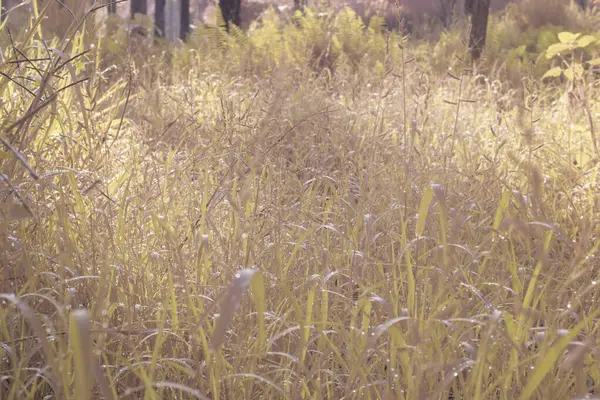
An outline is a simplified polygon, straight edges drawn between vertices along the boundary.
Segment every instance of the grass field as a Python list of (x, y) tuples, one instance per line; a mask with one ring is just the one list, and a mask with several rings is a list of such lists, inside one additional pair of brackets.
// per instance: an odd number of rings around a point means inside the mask
[(1, 132), (0, 299), (0, 399), (578, 399), (600, 397), (600, 307), (599, 303), (600, 185), (596, 131), (600, 112), (597, 76), (569, 49), (561, 76), (542, 79), (541, 61), (512, 68), (488, 58), (474, 67), (467, 60), (459, 29), (443, 34), (439, 43), (416, 43), (371, 24), (367, 30), (348, 12), (322, 18), (309, 13), (294, 23), (282, 23), (272, 14), (245, 35), (234, 29), (230, 38), (219, 28), (199, 28), (186, 46), (157, 43), (110, 25), (105, 34), (88, 23), (73, 24), (58, 37), (49, 36), (42, 8), (21, 33), (1, 31), (0, 118)]

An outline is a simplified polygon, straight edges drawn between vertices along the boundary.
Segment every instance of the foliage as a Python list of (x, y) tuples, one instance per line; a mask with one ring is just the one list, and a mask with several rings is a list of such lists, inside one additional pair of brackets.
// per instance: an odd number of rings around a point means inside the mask
[(516, 84), (520, 84), (520, 77), (525, 73), (533, 73), (536, 79), (541, 79), (551, 67), (552, 59), (545, 56), (549, 46), (559, 41), (558, 34), (570, 29), (579, 30), (583, 34), (594, 35), (594, 27), (598, 22), (598, 15), (581, 11), (575, 6), (570, 7), (559, 1), (542, 2), (538, 0), (534, 0), (509, 6), (503, 14), (491, 16), (484, 63), (481, 67), (491, 69), (497, 69)]
[[(398, 33), (385, 32), (377, 18), (366, 24), (348, 9), (324, 15), (309, 9), (285, 22), (271, 12), (247, 31), (200, 27), (188, 43), (170, 44), (132, 36), (118, 21), (108, 30), (82, 29), (66, 37), (46, 36), (43, 10), (0, 48), (0, 255), (0, 395), (6, 399), (83, 398), (317, 399), (584, 398), (600, 391), (598, 270), (600, 165), (594, 128), (600, 108), (594, 75), (566, 91), (523, 70), (517, 84), (505, 80), (506, 73), (489, 59), (472, 71), (454, 57), (461, 52), (460, 26), (447, 31), (439, 44), (409, 43)], [(527, 43), (515, 41), (507, 15), (492, 26), (500, 60), (507, 55), (545, 59), (559, 43), (594, 60), (584, 34), (569, 37), (550, 24), (527, 35)]]
[[(551, 45), (546, 49), (545, 55), (547, 59), (559, 59), (560, 65), (552, 68), (547, 71), (542, 78), (555, 78), (563, 76), (570, 81), (578, 80), (582, 78), (584, 73), (584, 67), (581, 61), (582, 57), (581, 52), (591, 48), (598, 43), (598, 39), (594, 36), (590, 35), (575, 34), (570, 32), (562, 32), (558, 34), (559, 42)], [(586, 61), (586, 63), (591, 66), (600, 65), (600, 57)]]
[[(374, 17), (367, 28), (351, 8), (346, 7), (336, 14), (317, 14), (308, 8), (303, 12), (296, 11), (293, 24), (285, 24), (273, 9), (267, 11), (260, 21), (254, 23), (249, 32), (248, 50), (261, 71), (269, 71), (284, 64), (291, 67), (299, 67), (312, 64), (315, 69), (329, 68), (334, 69), (347, 67), (355, 71), (361, 63), (366, 62), (372, 65), (384, 63), (390, 40), (394, 44), (400, 39), (396, 35), (383, 30), (384, 20), (379, 17)], [(262, 61), (271, 65), (261, 65)]]

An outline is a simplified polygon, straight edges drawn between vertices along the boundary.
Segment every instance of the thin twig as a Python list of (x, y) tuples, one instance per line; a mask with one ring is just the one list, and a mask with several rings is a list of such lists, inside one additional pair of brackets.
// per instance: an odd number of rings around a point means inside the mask
[[(0, 180), (2, 180), (6, 182), (6, 183), (11, 189), (14, 194), (23, 206), (28, 213), (35, 219), (36, 217), (35, 215), (24, 199), (20, 194), (16, 188), (11, 183), (9, 178), (5, 175), (0, 175)], [(0, 140), (4, 141), (0, 137)]]
[(18, 86), (29, 93), (31, 95), (35, 97), (36, 95), (36, 94), (26, 87), (8, 75), (2, 72), (0, 72), (0, 76), (2, 76), (11, 81)]
[(4, 138), (0, 137), (0, 141), (15, 157), (26, 169), (28, 171), (32, 178), (36, 180), (39, 179), (39, 176), (33, 169), (26, 160), (19, 150), (17, 149), (13, 146), (7, 141)]

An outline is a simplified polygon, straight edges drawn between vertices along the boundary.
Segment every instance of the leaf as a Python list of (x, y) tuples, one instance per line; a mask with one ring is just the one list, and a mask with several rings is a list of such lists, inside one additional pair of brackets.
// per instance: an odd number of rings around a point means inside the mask
[(92, 343), (90, 335), (90, 324), (88, 314), (86, 310), (73, 310), (70, 316), (70, 321), (69, 338), (74, 360), (73, 365), (74, 370), (75, 392), (75, 398), (83, 400), (92, 399), (92, 362)]
[(569, 44), (574, 42), (581, 34), (579, 33), (575, 34), (570, 32), (561, 32), (557, 35), (561, 43), (565, 44)]
[(40, 319), (35, 314), (31, 308), (24, 302), (13, 294), (0, 293), (0, 300), (14, 304), (20, 311), (30, 327), (37, 337), (44, 351), (46, 359), (48, 360), (53, 368), (52, 373), (59, 371), (57, 362), (58, 358), (55, 355), (54, 348), (51, 346)]
[(543, 75), (542, 79), (549, 78), (553, 78), (560, 77), (563, 71), (562, 70), (560, 67), (554, 67), (549, 70)]
[(433, 199), (434, 194), (434, 190), (432, 188), (428, 188), (423, 197), (420, 204), (416, 226), (415, 231), (416, 236), (418, 237), (422, 236), (425, 226), (426, 219), (429, 211), (429, 208)]
[(284, 389), (277, 385), (273, 382), (262, 376), (256, 374), (250, 373), (236, 373), (238, 374), (234, 374), (228, 375), (229, 378), (234, 377), (244, 377), (254, 379), (262, 382), (268, 385), (276, 390), (285, 396), (282, 398), (288, 398), (288, 394)]
[(265, 349), (266, 339), (265, 321), (266, 303), (266, 299), (264, 281), (262, 274), (256, 274), (252, 280), (251, 284), (251, 288), (253, 296), (257, 314), (258, 334), (258, 339), (257, 346), (259, 351), (263, 351)]
[(508, 191), (503, 194), (495, 214), (493, 225), (494, 230), (498, 230), (503, 219), (504, 212), (505, 212), (508, 207), (510, 201), (511, 195), (511, 193), (512, 192)]
[(585, 63), (589, 64), (591, 66), (596, 66), (600, 65), (600, 58), (597, 58), (590, 60)]
[(591, 35), (586, 35), (577, 39), (575, 45), (580, 48), (584, 48), (595, 42), (597, 42), (597, 38)]
[(230, 284), (221, 302), (221, 311), (216, 323), (211, 340), (211, 347), (214, 349), (218, 349), (224, 342), (226, 330), (232, 321), (235, 313), (240, 304), (241, 300), (251, 283), (253, 277), (259, 271), (256, 269), (245, 269), (238, 272), (235, 278)]
[(307, 345), (310, 334), (315, 295), (317, 287), (314, 283), (312, 289), (309, 291), (306, 302), (306, 312), (304, 320), (300, 334), (301, 342), (301, 351), (300, 362), (303, 363), (305, 362), (307, 351)]
[(441, 243), (445, 246), (447, 242), (448, 222), (448, 209), (446, 201), (444, 187), (439, 184), (432, 184), (432, 188), (435, 194), (439, 210), (440, 231), (441, 239)]
[(75, 209), (78, 215), (86, 215), (86, 208), (83, 202), (77, 183), (75, 174), (72, 171), (66, 174), (68, 180), (71, 187), (71, 192), (75, 199)]
[(556, 367), (556, 363), (560, 356), (570, 343), (578, 336), (581, 331), (600, 315), (600, 309), (597, 309), (572, 329), (568, 334), (563, 337), (553, 346), (549, 349), (544, 358), (540, 359), (536, 365), (534, 371), (521, 395), (521, 399), (524, 400), (532, 398), (536, 390), (548, 373)]
[(556, 43), (549, 46), (546, 51), (546, 57), (547, 59), (551, 59), (563, 52), (570, 50), (570, 46), (566, 44), (560, 43)]
[(521, 57), (523, 57), (526, 55), (527, 51), (527, 46), (525, 45), (520, 45), (516, 50), (516, 54)]
[(162, 388), (168, 388), (174, 391), (184, 392), (188, 394), (197, 399), (204, 400), (208, 400), (209, 398), (198, 390), (182, 384), (174, 382), (161, 381), (159, 382), (152, 382), (152, 387), (161, 389)]
[(368, 346), (372, 349), (376, 347), (377, 340), (382, 334), (386, 332), (398, 322), (410, 320), (414, 320), (414, 317), (405, 316), (397, 317), (389, 320), (377, 326), (371, 333), (368, 339)]
[(569, 80), (572, 81), (574, 80), (574, 72), (573, 68), (568, 68), (563, 71), (564, 76)]
[[(543, 258), (540, 258), (537, 263), (529, 283), (522, 305), (525, 310), (529, 308), (532, 300), (534, 296), (534, 292), (536, 291), (538, 278), (541, 272), (541, 270), (544, 264), (543, 262)], [(546, 237), (543, 250), (547, 252), (551, 242), (553, 235), (554, 231), (550, 230), (546, 235)]]

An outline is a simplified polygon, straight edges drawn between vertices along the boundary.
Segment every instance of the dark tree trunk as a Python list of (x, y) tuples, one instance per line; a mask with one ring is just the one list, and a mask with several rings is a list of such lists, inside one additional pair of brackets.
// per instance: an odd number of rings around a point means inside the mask
[(466, 15), (472, 15), (474, 10), (474, 2), (478, 0), (465, 0), (464, 7), (464, 11)]
[(156, 0), (155, 7), (155, 20), (154, 37), (165, 37), (165, 26), (166, 28), (165, 19), (165, 12), (166, 0)]
[(108, 14), (115, 14), (117, 11), (117, 5), (116, 0), (108, 0)]
[(585, 10), (587, 8), (588, 2), (587, 0), (576, 0), (576, 2), (581, 8)]
[(180, 39), (185, 41), (187, 37), (190, 32), (190, 0), (181, 0), (180, 19)]
[(471, 14), (471, 27), (469, 41), (469, 47), (472, 59), (474, 61), (478, 60), (481, 56), (485, 45), (489, 12), (490, 4), (490, 0), (473, 0), (472, 4), (473, 8)]
[(240, 27), (241, 23), (240, 15), (241, 1), (239, 0), (219, 0), (219, 4), (220, 8), (225, 24), (226, 29), (228, 30), (231, 23)]
[(306, 0), (294, 0), (294, 9), (303, 12), (306, 5)]
[(130, 18), (134, 18), (135, 14), (147, 14), (147, 0), (131, 0), (130, 7)]

